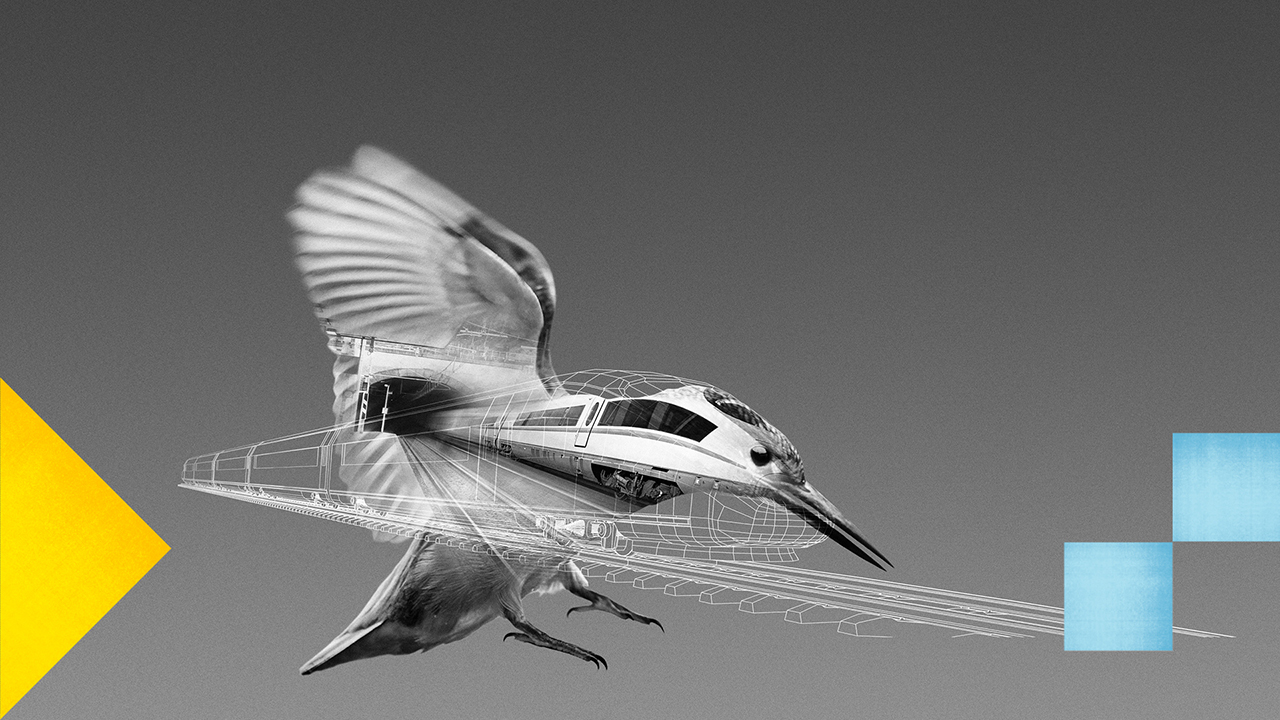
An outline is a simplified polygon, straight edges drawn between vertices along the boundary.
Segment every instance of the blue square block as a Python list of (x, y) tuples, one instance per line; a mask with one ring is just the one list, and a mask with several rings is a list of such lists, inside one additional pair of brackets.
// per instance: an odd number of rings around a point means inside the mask
[(1280, 433), (1180, 433), (1172, 435), (1173, 461), (1173, 541), (1280, 541)]
[(1064, 543), (1064, 650), (1172, 650), (1172, 543)]

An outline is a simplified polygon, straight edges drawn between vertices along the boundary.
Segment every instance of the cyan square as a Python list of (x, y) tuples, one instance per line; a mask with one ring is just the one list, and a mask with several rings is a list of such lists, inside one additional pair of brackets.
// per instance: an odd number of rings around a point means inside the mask
[(1280, 433), (1177, 433), (1172, 435), (1172, 467), (1173, 489), (1173, 541), (1280, 541)]
[(1070, 543), (1064, 543), (1064, 650), (1172, 650), (1172, 543)]

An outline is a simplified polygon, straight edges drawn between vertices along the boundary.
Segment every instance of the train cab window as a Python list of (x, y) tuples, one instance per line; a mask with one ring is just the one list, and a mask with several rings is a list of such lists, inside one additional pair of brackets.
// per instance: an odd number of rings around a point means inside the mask
[(608, 404), (599, 421), (599, 426), (612, 426), (644, 428), (677, 435), (698, 442), (716, 428), (715, 424), (684, 408), (665, 402), (647, 399), (614, 400)]
[(513, 426), (575, 426), (586, 405), (576, 405), (559, 408), (554, 408), (528, 412), (519, 415)]

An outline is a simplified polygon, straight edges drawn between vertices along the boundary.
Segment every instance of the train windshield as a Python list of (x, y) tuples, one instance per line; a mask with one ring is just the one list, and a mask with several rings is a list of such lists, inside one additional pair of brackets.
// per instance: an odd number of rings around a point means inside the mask
[(673, 434), (699, 442), (717, 427), (714, 423), (682, 407), (661, 401), (649, 399), (623, 399), (610, 402), (605, 409), (599, 422), (600, 426), (634, 427), (654, 430)]

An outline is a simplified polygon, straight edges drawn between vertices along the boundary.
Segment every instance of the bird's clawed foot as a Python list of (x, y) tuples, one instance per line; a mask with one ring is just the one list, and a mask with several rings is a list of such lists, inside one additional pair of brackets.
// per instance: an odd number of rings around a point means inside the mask
[(606, 660), (601, 656), (572, 644), (556, 639), (527, 623), (512, 621), (519, 631), (506, 634), (503, 639), (513, 638), (525, 643), (562, 652), (596, 664), (598, 670), (602, 667), (607, 670), (608, 666)]
[(567, 611), (566, 617), (576, 611), (598, 610), (606, 612), (620, 618), (648, 624), (657, 625), (665, 634), (665, 629), (659, 621), (653, 618), (636, 613), (604, 596), (586, 588), (570, 587), (571, 592), (589, 601), (590, 605), (572, 607)]

